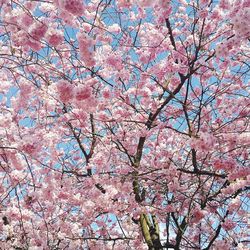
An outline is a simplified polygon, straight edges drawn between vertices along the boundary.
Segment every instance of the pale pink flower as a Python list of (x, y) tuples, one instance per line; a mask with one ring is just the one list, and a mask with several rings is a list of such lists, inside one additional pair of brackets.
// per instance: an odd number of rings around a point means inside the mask
[(112, 55), (108, 57), (106, 61), (107, 63), (108, 64), (118, 70), (122, 70), (123, 68), (122, 60), (120, 56), (116, 55)]
[(193, 215), (192, 222), (194, 223), (198, 223), (203, 217), (204, 219), (205, 214), (204, 216), (204, 211), (203, 211), (199, 209), (195, 209), (194, 213), (193, 211)]
[(60, 3), (61, 6), (66, 10), (74, 15), (79, 16), (83, 14), (84, 9), (83, 0), (61, 0)]
[(41, 40), (45, 35), (47, 31), (48, 27), (43, 23), (41, 22), (37, 22), (35, 23), (30, 27), (29, 32), (29, 33), (33, 39), (37, 40)]
[(59, 30), (49, 30), (47, 34), (46, 33), (47, 42), (52, 46), (56, 47), (63, 42), (64, 39), (63, 32)]
[(227, 230), (228, 231), (234, 229), (236, 227), (236, 223), (234, 222), (230, 219), (225, 219), (227, 220), (223, 223), (222, 224), (223, 229)]
[(77, 101), (81, 101), (89, 98), (90, 97), (91, 97), (92, 90), (91, 89), (89, 86), (80, 86), (76, 88), (75, 91), (75, 97)]
[(58, 82), (57, 85), (58, 94), (61, 101), (65, 103), (69, 102), (73, 97), (74, 96), (73, 91), (73, 85), (68, 82), (64, 80), (62, 80)]

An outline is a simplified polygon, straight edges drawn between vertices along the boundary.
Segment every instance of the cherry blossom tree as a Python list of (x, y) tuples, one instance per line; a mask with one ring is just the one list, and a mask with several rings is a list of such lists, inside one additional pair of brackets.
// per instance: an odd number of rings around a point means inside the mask
[(152, 250), (169, 249), (247, 249), (247, 215), (249, 200), (249, 155), (250, 137), (249, 116), (250, 112), (249, 83), (250, 0), (240, 0), (51, 0), (47, 1), (15, 0), (0, 0), (0, 35), (0, 125), (0, 249), (48, 249), (148, 249)]

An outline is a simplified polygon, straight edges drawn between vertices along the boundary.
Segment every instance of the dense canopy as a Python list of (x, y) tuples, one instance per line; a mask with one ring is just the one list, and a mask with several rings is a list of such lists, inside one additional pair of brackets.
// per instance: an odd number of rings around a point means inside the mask
[(250, 132), (249, 119), (250, 109), (249, 86), (250, 52), (249, 48), (250, 28), (250, 0), (242, 0), (50, 0), (46, 1), (16, 0), (0, 0), (0, 249), (40, 250), (47, 249), (135, 250), (186, 249), (216, 250), (247, 249), (247, 216), (249, 200), (249, 164)]

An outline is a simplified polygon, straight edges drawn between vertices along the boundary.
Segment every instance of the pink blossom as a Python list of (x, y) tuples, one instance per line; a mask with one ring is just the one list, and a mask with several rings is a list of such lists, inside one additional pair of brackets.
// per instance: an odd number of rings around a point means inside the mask
[(91, 89), (89, 86), (80, 86), (76, 88), (75, 91), (75, 97), (77, 101), (82, 101), (91, 97), (92, 90)]
[(60, 0), (60, 5), (66, 10), (74, 15), (79, 16), (83, 14), (84, 9), (83, 0)]
[(23, 15), (19, 17), (19, 22), (21, 26), (25, 29), (26, 29), (31, 26), (34, 21), (31, 15), (30, 15), (26, 13), (23, 14)]
[(75, 24), (74, 16), (70, 13), (67, 11), (64, 10), (60, 11), (59, 17), (66, 23), (64, 24), (66, 24), (73, 27), (77, 26)]
[(216, 50), (216, 55), (219, 57), (226, 57), (228, 55), (228, 51), (225, 43), (221, 43), (217, 45)]
[(192, 222), (194, 223), (198, 223), (203, 217), (204, 219), (205, 214), (203, 213), (205, 212), (199, 209), (196, 209), (193, 214)]
[(63, 34), (61, 31), (57, 30), (49, 30), (46, 35), (47, 40), (50, 45), (56, 47), (63, 42), (64, 39)]
[(236, 227), (236, 223), (234, 222), (230, 219), (226, 219), (226, 221), (222, 223), (223, 230), (224, 229), (226, 230), (229, 231), (235, 228)]
[(227, 0), (221, 0), (220, 3), (220, 8), (223, 9), (229, 9), (230, 7), (230, 2)]
[(35, 51), (38, 51), (42, 48), (41, 43), (34, 40), (30, 40), (25, 44), (29, 50), (29, 48), (30, 48)]
[(206, 18), (208, 15), (208, 11), (205, 9), (204, 9), (199, 12), (199, 16), (202, 18)]
[(78, 44), (79, 44), (80, 55), (86, 65), (90, 67), (94, 66), (95, 62), (94, 59), (92, 51), (91, 53), (91, 48), (93, 44), (93, 40), (86, 34), (82, 32), (79, 32), (77, 35)]
[(41, 40), (45, 35), (47, 31), (48, 27), (43, 23), (41, 22), (37, 22), (35, 23), (30, 27), (29, 32), (29, 33), (33, 39), (37, 40)]
[(81, 249), (142, 249), (154, 248), (146, 241), (140, 219), (145, 218), (150, 230), (155, 218), (158, 222), (161, 237), (156, 241), (175, 249), (209, 248), (214, 249), (233, 249), (235, 244), (245, 240), (247, 211), (245, 203), (250, 196), (246, 187), (250, 179), (248, 167), (249, 124), (248, 119), (250, 103), (248, 96), (249, 82), (247, 76), (249, 25), (249, 0), (224, 0), (211, 4), (207, 1), (133, 0), (104, 1), (96, 0), (67, 0), (33, 1), (2, 1), (1, 9), (0, 70), (0, 199), (0, 236), (2, 249), (23, 248), (29, 245), (31, 249)]
[(57, 88), (60, 100), (65, 103), (69, 102), (73, 97), (74, 96), (73, 92), (73, 88), (72, 84), (71, 84), (68, 82), (64, 80), (62, 80), (57, 83)]
[(170, 213), (175, 211), (174, 207), (171, 205), (167, 205), (165, 209), (167, 213)]
[(235, 31), (236, 35), (242, 38), (249, 37), (250, 32), (250, 28), (248, 20), (250, 19), (250, 8), (248, 5), (249, 8), (245, 8), (238, 11), (236, 15), (232, 18), (233, 27)]
[(120, 26), (118, 24), (114, 24), (108, 27), (109, 32), (119, 33), (121, 30)]
[(103, 96), (105, 99), (109, 99), (111, 96), (111, 94), (109, 90), (107, 89), (103, 91)]
[(214, 168), (215, 170), (219, 170), (224, 169), (224, 165), (223, 161), (222, 161), (218, 159), (214, 162)]
[(60, 191), (58, 195), (58, 199), (68, 200), (67, 199), (69, 198), (69, 194), (65, 192), (61, 191)]
[(107, 61), (108, 64), (118, 70), (122, 70), (123, 68), (122, 60), (119, 56), (115, 55), (112, 55), (108, 57), (106, 61)]
[(34, 144), (26, 143), (28, 144), (24, 144), (22, 148), (23, 150), (24, 151), (29, 154), (31, 155), (35, 153), (37, 149), (35, 145)]
[(122, 0), (118, 1), (118, 6), (121, 8), (129, 8), (131, 6), (131, 2), (127, 0)]

